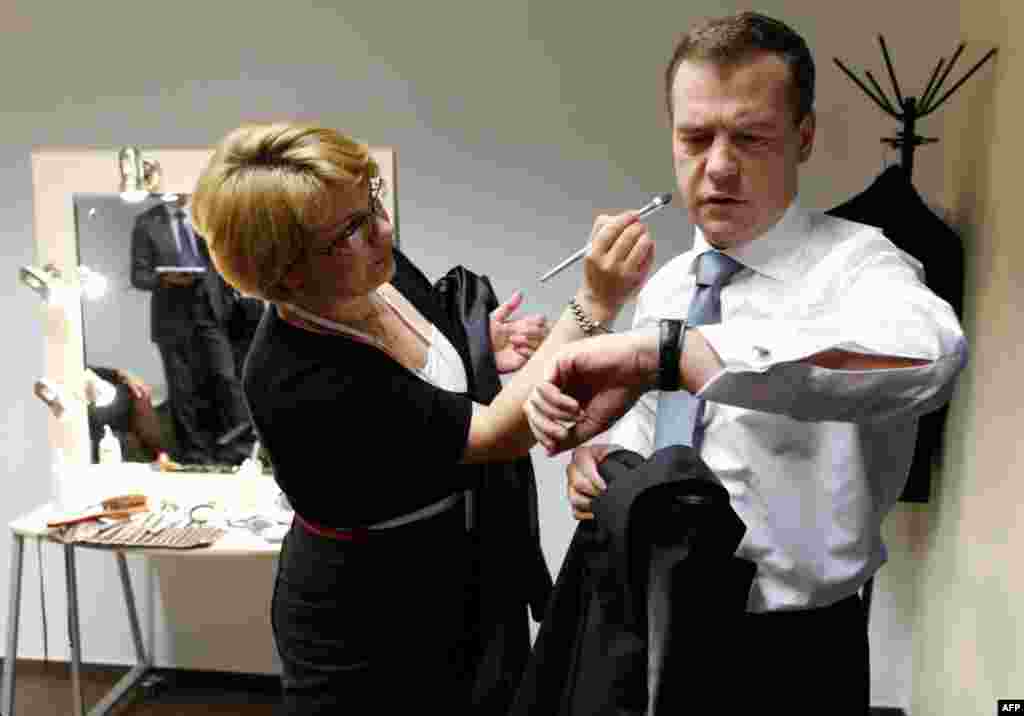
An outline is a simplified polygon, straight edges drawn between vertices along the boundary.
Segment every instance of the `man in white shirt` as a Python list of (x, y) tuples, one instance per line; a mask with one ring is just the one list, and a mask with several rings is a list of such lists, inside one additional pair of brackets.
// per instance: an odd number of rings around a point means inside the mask
[[(868, 713), (869, 679), (866, 615), (857, 592), (887, 558), (879, 527), (901, 494), (912, 456), (917, 417), (947, 402), (967, 355), (962, 331), (950, 306), (926, 288), (919, 263), (889, 242), (878, 229), (802, 209), (797, 200), (798, 166), (810, 156), (815, 134), (813, 62), (805, 42), (785, 24), (752, 12), (695, 27), (678, 45), (665, 75), (678, 188), (697, 230), (693, 248), (669, 262), (647, 284), (639, 295), (632, 332), (594, 338), (566, 348), (525, 407), (536, 435), (551, 453), (578, 445), (604, 431), (633, 404), (603, 443), (578, 447), (567, 470), (570, 502), (577, 519), (592, 518), (591, 501), (605, 488), (596, 468), (609, 452), (621, 446), (648, 456), (654, 448), (659, 388), (682, 387), (704, 400), (699, 454), (729, 492), (732, 506), (748, 528), (736, 555), (757, 564), (743, 627), (749, 639), (723, 681), (761, 707), (776, 705), (786, 713)], [(710, 250), (719, 250), (742, 265), (720, 291), (721, 323), (683, 328), (677, 354), (665, 346), (667, 319), (685, 319), (695, 290), (695, 262)]]

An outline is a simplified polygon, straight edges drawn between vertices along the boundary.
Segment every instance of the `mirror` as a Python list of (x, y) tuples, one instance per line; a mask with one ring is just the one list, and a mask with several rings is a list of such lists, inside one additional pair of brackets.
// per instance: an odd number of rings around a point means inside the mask
[(159, 354), (151, 347), (148, 296), (132, 288), (130, 276), (130, 256), (132, 227), (138, 215), (161, 203), (157, 194), (139, 204), (124, 203), (117, 193), (86, 193), (73, 193), (72, 197), (79, 262), (107, 277), (107, 290), (101, 297), (82, 301), (85, 365), (115, 366), (123, 364), (153, 388), (153, 403), (162, 402), (167, 397)]
[[(157, 410), (167, 401), (168, 393), (159, 351), (151, 339), (149, 294), (130, 285), (131, 232), (136, 216), (162, 200), (154, 195), (141, 204), (125, 204), (118, 195), (118, 148), (39, 148), (32, 152), (36, 254), (34, 264), (63, 268), (83, 264), (108, 277), (108, 292), (97, 300), (41, 308), (46, 348), (40, 375), (58, 384), (81, 386), (88, 376), (85, 364), (121, 367), (141, 379), (152, 389), (152, 402)], [(92, 462), (96, 457), (89, 431), (87, 411), (81, 401), (70, 404), (62, 420), (51, 415), (48, 428), (55, 460), (66, 466)], [(209, 148), (142, 149), (143, 155), (162, 166), (162, 192), (190, 192), (210, 155)], [(399, 238), (397, 196), (396, 151), (386, 147), (371, 147), (389, 190), (384, 200), (395, 224), (396, 244)]]
[(101, 298), (82, 301), (85, 366), (117, 391), (111, 405), (87, 407), (94, 462), (106, 425), (119, 440), (126, 460), (150, 462), (163, 452), (184, 466), (237, 465), (253, 453), (254, 439), (240, 384), (243, 359), (263, 311), (263, 302), (241, 296), (216, 274), (200, 236), (190, 224), (187, 194), (153, 194), (139, 202), (124, 202), (118, 194), (74, 193), (73, 202), (79, 262), (107, 278), (107, 291)]

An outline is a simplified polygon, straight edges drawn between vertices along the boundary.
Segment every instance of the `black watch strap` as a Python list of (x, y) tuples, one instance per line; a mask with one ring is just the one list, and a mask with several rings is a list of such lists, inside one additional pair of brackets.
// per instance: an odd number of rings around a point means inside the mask
[(683, 321), (678, 319), (660, 319), (659, 324), (659, 358), (658, 389), (662, 391), (675, 391), (680, 389), (679, 372), (681, 349), (681, 339), (685, 325)]

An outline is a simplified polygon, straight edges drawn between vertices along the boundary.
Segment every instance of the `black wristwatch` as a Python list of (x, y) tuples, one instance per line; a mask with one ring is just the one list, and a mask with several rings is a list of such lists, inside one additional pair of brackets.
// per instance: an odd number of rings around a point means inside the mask
[(681, 388), (679, 376), (681, 352), (687, 326), (685, 321), (677, 319), (660, 319), (659, 324), (659, 356), (658, 389), (662, 391), (677, 391)]

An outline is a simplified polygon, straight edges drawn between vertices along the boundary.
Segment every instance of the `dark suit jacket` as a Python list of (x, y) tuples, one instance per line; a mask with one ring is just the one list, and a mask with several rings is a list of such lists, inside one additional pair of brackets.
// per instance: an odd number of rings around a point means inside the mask
[[(594, 520), (579, 523), (560, 571), (534, 650), (510, 716), (637, 716), (699, 712), (703, 701), (722, 699), (724, 685), (735, 681), (736, 651), (741, 650), (739, 635), (756, 565), (733, 555), (746, 529), (729, 504), (728, 493), (690, 447), (670, 446), (657, 451), (648, 461), (625, 449), (609, 454), (599, 469), (609, 488), (594, 500)], [(648, 619), (652, 606), (662, 614), (650, 641)]]
[[(962, 317), (964, 278), (963, 250), (959, 236), (928, 207), (917, 192), (905, 171), (899, 166), (891, 166), (884, 171), (866, 190), (842, 204), (825, 213), (877, 227), (897, 246), (921, 262), (924, 268), (926, 283), (935, 293), (949, 303), (958, 317)], [(949, 404), (920, 418), (914, 456), (908, 480), (900, 499), (909, 502), (926, 502), (929, 498), (932, 467), (942, 447), (943, 431)]]
[[(476, 629), (476, 668), (472, 696), (474, 714), (506, 714), (526, 666), (530, 652), (527, 606), (537, 622), (541, 620), (553, 583), (540, 546), (536, 483), (530, 456), (517, 460), (479, 465), (480, 479), (473, 493), (473, 532), (480, 557), (477, 564), (480, 589)], [(499, 304), (489, 280), (457, 265), (434, 285), (438, 299), (458, 340), (452, 341), (468, 359), (469, 391), (476, 402), (488, 405), (502, 388), (490, 339), (490, 314)]]
[[(132, 231), (131, 262), (131, 283), (135, 288), (151, 292), (151, 340), (159, 344), (179, 341), (191, 336), (194, 325), (193, 302), (208, 301), (214, 319), (223, 322), (228, 318), (235, 298), (233, 291), (212, 267), (191, 287), (166, 287), (161, 285), (160, 278), (155, 269), (159, 266), (175, 266), (181, 264), (170, 217), (161, 203), (138, 215)], [(209, 265), (209, 256), (204, 240), (197, 234), (197, 243), (200, 253)]]

